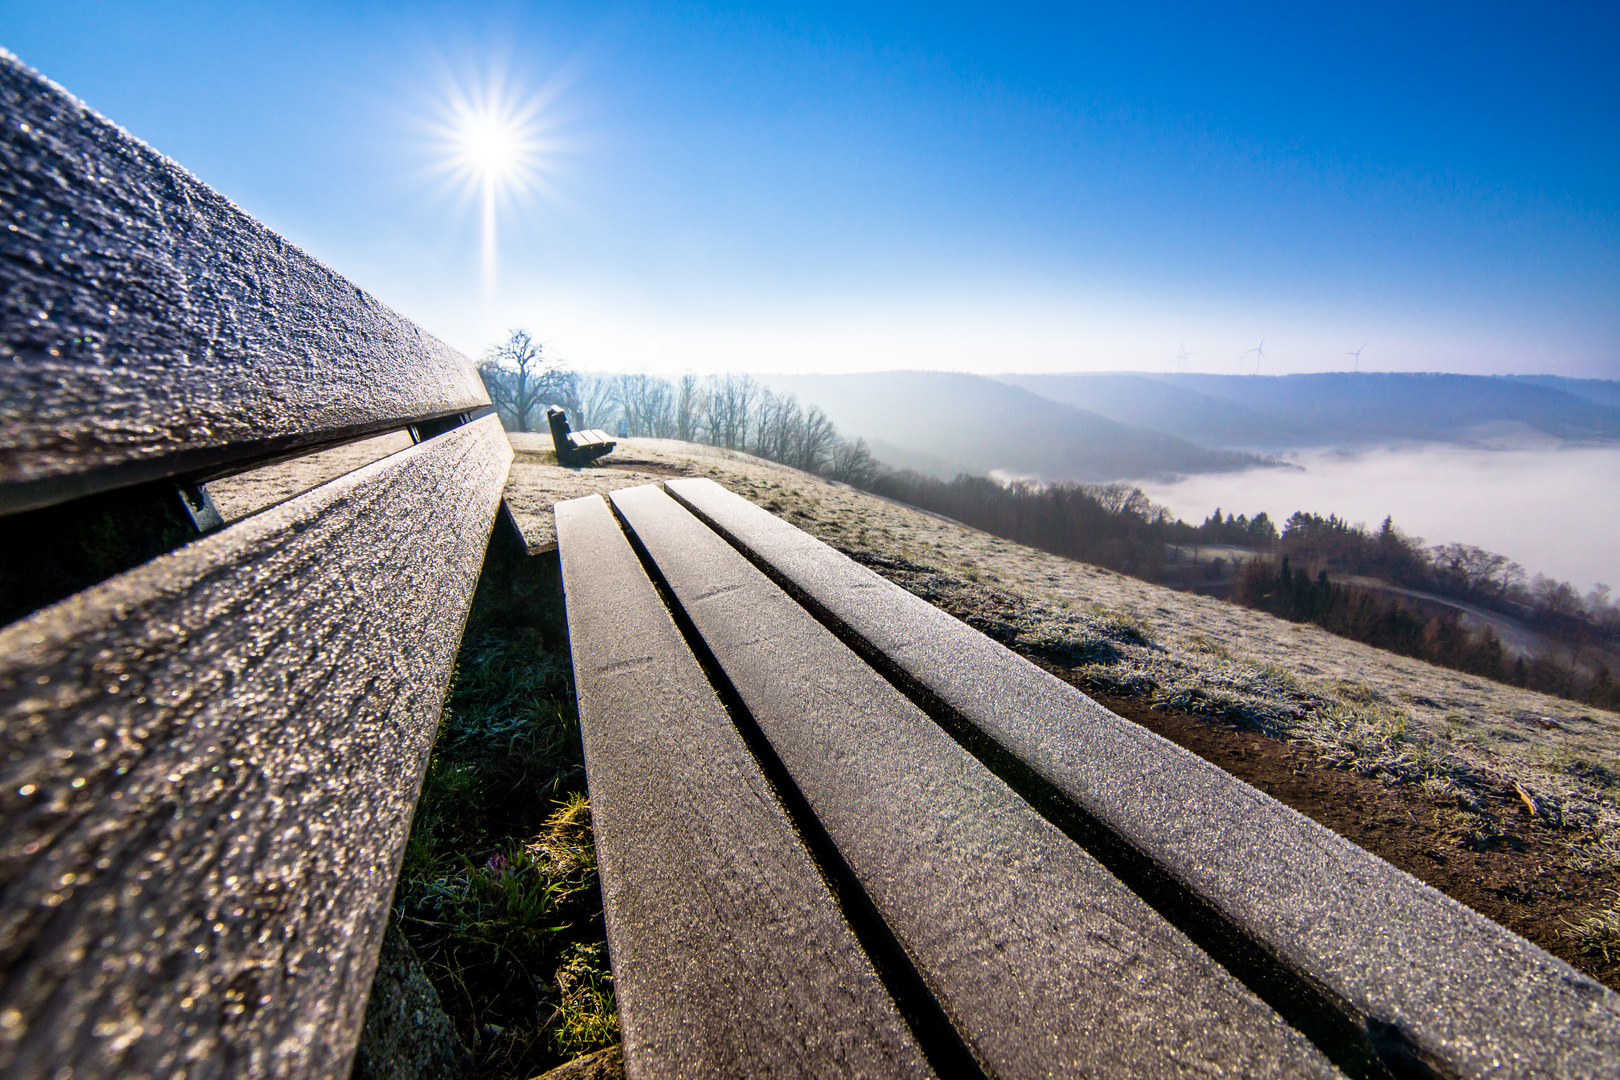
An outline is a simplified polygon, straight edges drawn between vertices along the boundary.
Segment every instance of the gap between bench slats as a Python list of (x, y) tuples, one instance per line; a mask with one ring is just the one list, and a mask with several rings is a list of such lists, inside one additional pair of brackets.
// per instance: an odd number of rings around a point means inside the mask
[(404, 841), (511, 454), (498, 420), (490, 417), (384, 459), (75, 596), (0, 631), (0, 971), (0, 1073), (11, 1078), (159, 1076), (188, 1072), (246, 1077), (345, 1078), (361, 1022)]
[(1179, 747), (1109, 712), (1004, 647), (712, 481), (682, 479), (665, 486), (679, 500), (839, 628), (840, 633), (976, 727), (1193, 894), (1258, 949), (1268, 950), (1339, 1007), (1392, 1066), (1459, 1076), (1609, 1076), (1620, 1057), (1620, 997), (1547, 953)]
[(0, 407), (0, 514), (9, 514), (110, 489), (361, 436), (490, 404), (472, 363), (260, 224), (185, 171), (10, 56), (0, 56), (0, 199), (9, 229), (0, 229), (0, 359), (7, 367)]
[(1317, 1049), (1049, 823), (730, 546), (656, 487), (615, 491), (610, 498), (641, 542), (804, 796), (942, 1006), (992, 1075), (1003, 1077), (1087, 1076), (1337, 1076)]
[(933, 1074), (762, 773), (689, 649), (604, 500), (595, 495), (555, 505), (571, 650), (611, 958), (627, 1065), (631, 1076), (921, 1077)]

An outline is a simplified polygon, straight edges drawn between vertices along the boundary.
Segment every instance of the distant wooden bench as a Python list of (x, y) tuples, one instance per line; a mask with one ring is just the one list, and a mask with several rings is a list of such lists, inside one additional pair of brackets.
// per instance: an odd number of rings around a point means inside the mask
[(554, 406), (547, 409), (547, 416), (559, 464), (566, 466), (577, 466), (586, 464), (612, 451), (617, 444), (606, 432), (596, 429), (571, 433), (565, 410)]
[(1612, 1076), (1620, 1056), (1620, 997), (1539, 949), (1209, 764), (1110, 712), (1012, 652), (709, 480), (677, 480), (561, 504), (556, 511), (580, 716), (627, 1062), (639, 1075), (918, 1075), (925, 1065), (940, 1075), (1142, 1077), (1212, 1075), (1459, 1077)]
[[(0, 203), (8, 210), (0, 237), (0, 513), (5, 515), (3, 566), (11, 610), (0, 643), (0, 1077), (348, 1077), (412, 812), (512, 452), (470, 362), (260, 225), (192, 177), (11, 58), (0, 56)], [(206, 512), (205, 480), (364, 436), (409, 428), (416, 445), (227, 527)]]

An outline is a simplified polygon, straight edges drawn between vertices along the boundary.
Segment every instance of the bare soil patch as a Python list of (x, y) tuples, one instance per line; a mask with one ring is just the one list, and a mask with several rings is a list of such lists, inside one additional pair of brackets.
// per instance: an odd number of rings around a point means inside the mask
[(594, 466), (598, 468), (612, 469), (658, 476), (676, 478), (694, 475), (693, 470), (682, 466), (645, 459), (629, 457), (612, 460), (599, 460)]

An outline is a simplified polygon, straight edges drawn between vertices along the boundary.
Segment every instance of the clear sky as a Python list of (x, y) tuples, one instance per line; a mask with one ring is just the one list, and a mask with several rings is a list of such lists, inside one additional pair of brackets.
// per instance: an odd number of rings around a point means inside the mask
[[(585, 370), (828, 371), (921, 367), (977, 371), (1147, 370), (1254, 371), (1262, 336), (1265, 373), (1347, 369), (1358, 345), (1363, 369), (1620, 375), (1620, 6), (1536, 4), (1313, 4), (808, 7), (561, 3), (543, 5), (78, 3), (0, 0), (0, 43), (336, 269), (471, 355), (519, 324)], [(431, 130), (457, 86), (477, 89), (499, 74), (537, 107), (534, 183), (497, 203), (495, 283), (485, 289), (480, 198), (444, 178), (445, 145)]]

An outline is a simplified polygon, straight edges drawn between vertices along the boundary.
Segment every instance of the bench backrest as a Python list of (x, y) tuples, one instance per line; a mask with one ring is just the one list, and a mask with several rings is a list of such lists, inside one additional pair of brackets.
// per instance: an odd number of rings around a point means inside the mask
[(547, 409), (547, 418), (559, 464), (567, 464), (573, 449), (570, 437), (572, 431), (565, 412), (561, 407), (552, 406)]
[(417, 445), (204, 537), (164, 532), (123, 571), (71, 594), (0, 629), (0, 1073), (9, 1077), (148, 1075), (347, 1076), (409, 823), (511, 454), (496, 418), (472, 363), (247, 216), (194, 178), (7, 55), (0, 58), (0, 501), (13, 573), (53, 558), (51, 537), (112, 528), (213, 476), (381, 431), (411, 428)]

